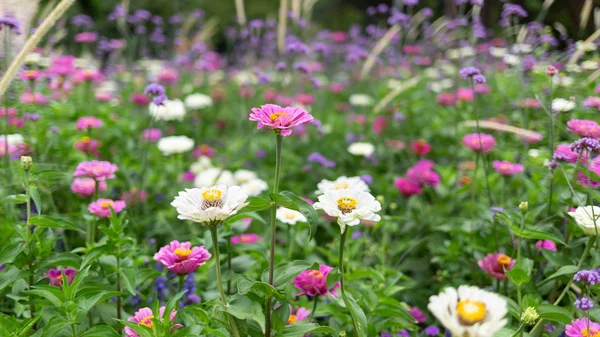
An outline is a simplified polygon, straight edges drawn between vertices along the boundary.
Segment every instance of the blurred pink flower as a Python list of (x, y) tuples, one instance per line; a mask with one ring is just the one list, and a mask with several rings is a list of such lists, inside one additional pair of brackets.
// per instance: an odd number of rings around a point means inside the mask
[(395, 186), (400, 192), (404, 197), (410, 197), (414, 195), (418, 195), (422, 194), (423, 191), (420, 185), (406, 178), (400, 177), (395, 180), (394, 184)]
[(93, 155), (94, 157), (98, 157), (100, 154), (98, 150), (100, 143), (98, 140), (92, 139), (88, 136), (84, 136), (79, 140), (75, 142), (74, 147), (75, 148), (80, 151), (84, 153), (88, 153)]
[(438, 94), (437, 99), (437, 104), (441, 105), (442, 106), (455, 106), (457, 101), (457, 95), (453, 93), (445, 92)]
[(375, 118), (375, 120), (372, 126), (372, 130), (374, 134), (379, 135), (383, 132), (387, 125), (387, 121), (386, 117), (382, 116), (379, 116)]
[(570, 163), (576, 163), (579, 156), (579, 154), (571, 150), (570, 146), (567, 144), (559, 144), (554, 152), (553, 156), (553, 160), (554, 159), (558, 161), (564, 161)]
[[(129, 322), (137, 323), (144, 326), (151, 328), (153, 327), (152, 319), (155, 318), (154, 314), (150, 308), (144, 307), (135, 312), (133, 316), (128, 318)], [(126, 337), (141, 337), (131, 328), (125, 325), (124, 330)], [(159, 310), (159, 319), (162, 320), (166, 309), (163, 305)], [(172, 323), (175, 318), (177, 312), (174, 309), (169, 315), (169, 319)]]
[(573, 133), (582, 137), (599, 138), (600, 136), (600, 126), (595, 121), (589, 120), (584, 120), (572, 119), (567, 122), (567, 126), (568, 126), (567, 130)]
[(209, 145), (207, 144), (201, 144), (200, 146), (196, 147), (193, 151), (193, 156), (194, 158), (198, 158), (202, 156), (205, 156), (211, 158), (215, 156), (216, 154), (216, 150)]
[(412, 141), (410, 144), (410, 148), (412, 152), (419, 156), (422, 156), (428, 154), (431, 150), (431, 145), (426, 141), (423, 139), (418, 139), (420, 140)]
[(301, 321), (307, 319), (310, 315), (310, 311), (303, 307), (300, 307), (296, 309), (296, 311), (292, 310), (290, 305), (290, 315), (286, 324), (287, 325), (293, 324), (299, 321)]
[(161, 71), (157, 76), (158, 82), (164, 85), (174, 85), (178, 83), (179, 79), (179, 72), (177, 69), (171, 68), (166, 68)]
[(147, 96), (142, 93), (132, 93), (130, 97), (131, 102), (139, 106), (145, 107), (150, 103), (151, 99), (151, 98)]
[(93, 160), (79, 163), (75, 170), (73, 174), (74, 177), (89, 177), (93, 178), (97, 180), (103, 180), (110, 179), (115, 177), (115, 173), (118, 169), (117, 166), (107, 161), (99, 161)]
[(341, 83), (331, 83), (329, 87), (329, 90), (333, 93), (339, 93), (343, 92), (344, 88), (344, 85)]
[(416, 307), (412, 307), (411, 309), (410, 307), (409, 313), (416, 321), (416, 322), (420, 324), (425, 322), (427, 318), (426, 317), (422, 310)]
[(297, 93), (296, 100), (297, 100), (299, 104), (307, 106), (308, 105), (312, 105), (314, 101), (314, 97), (312, 94), (304, 93), (299, 93), (298, 95)]
[(179, 275), (185, 275), (196, 271), (198, 267), (205, 264), (207, 260), (211, 258), (211, 254), (202, 246), (196, 247), (191, 247), (191, 242), (181, 242), (174, 240), (168, 245), (161, 248), (154, 256), (154, 260), (155, 260), (163, 264), (169, 270)]
[[(49, 279), (49, 285), (56, 286), (62, 288), (62, 285), (64, 282), (61, 269), (57, 268), (58, 269), (53, 269), (47, 270), (49, 271), (42, 276)], [(67, 279), (69, 285), (71, 284), (76, 276), (77, 272), (75, 269), (69, 268), (65, 268), (64, 273)]]
[(481, 260), (477, 262), (480, 268), (490, 275), (499, 280), (503, 280), (507, 279), (505, 274), (504, 269), (511, 270), (516, 261), (512, 259), (508, 256), (502, 253), (491, 253), (487, 255)]
[(74, 40), (78, 43), (91, 43), (96, 41), (97, 39), (97, 33), (91, 32), (82, 32), (77, 34), (76, 33)]
[(491, 89), (490, 89), (489, 85), (488, 85), (484, 83), (479, 83), (481, 84), (476, 84), (474, 90), (475, 88), (475, 93), (480, 94), (486, 94), (490, 93)]
[(288, 107), (284, 108), (273, 104), (267, 104), (257, 108), (253, 108), (249, 118), (252, 121), (256, 121), (259, 129), (266, 126), (279, 133), (283, 136), (289, 136), (292, 132), (291, 128), (300, 125), (312, 122), (314, 118), (312, 115), (302, 108)]
[(507, 176), (514, 175), (522, 172), (524, 169), (523, 165), (515, 163), (512, 163), (508, 161), (493, 161), (492, 165), (496, 171), (502, 175)]
[[(94, 195), (96, 186), (96, 180), (92, 178), (75, 178), (71, 185), (71, 190), (80, 196), (85, 197), (89, 197)], [(98, 192), (103, 192), (107, 189), (107, 185), (105, 181), (98, 181)]]
[(101, 72), (97, 70), (90, 69), (88, 70), (80, 70), (75, 73), (71, 79), (73, 83), (92, 82), (99, 82), (103, 80), (104, 76)]
[(109, 199), (101, 199), (93, 202), (88, 205), (88, 210), (89, 212), (102, 218), (110, 217), (111, 215), (110, 206), (117, 213), (121, 212), (126, 206), (125, 201), (121, 200), (116, 200), (116, 201)]
[(327, 289), (327, 283), (326, 285), (327, 276), (332, 269), (334, 268), (326, 265), (320, 265), (319, 270), (306, 270), (300, 273), (292, 282), (296, 288), (302, 291), (295, 296), (307, 295), (308, 296), (327, 296), (328, 292), (335, 297), (339, 296), (335, 289), (340, 288), (340, 282), (336, 283), (331, 289)]
[(102, 125), (102, 121), (99, 119), (95, 117), (91, 116), (85, 116), (79, 118), (76, 123), (77, 129), (80, 131), (84, 131), (88, 129), (100, 128)]
[(538, 249), (543, 250), (557, 251), (557, 247), (555, 243), (553, 241), (549, 240), (539, 240), (535, 244)]
[(474, 96), (473, 91), (472, 89), (466, 88), (458, 88), (456, 92), (456, 96), (459, 101), (472, 101)]
[(469, 148), (474, 151), (482, 151), (485, 153), (489, 152), (496, 144), (496, 140), (492, 135), (481, 133), (477, 134), (476, 132), (472, 134), (468, 134), (463, 137), (462, 143)]
[(263, 241), (263, 238), (256, 234), (251, 233), (253, 234), (245, 234), (235, 235), (231, 237), (231, 243), (236, 245), (239, 244), (249, 244)]
[(121, 197), (126, 203), (128, 205), (134, 205), (139, 203), (143, 201), (148, 197), (148, 193), (146, 191), (137, 189), (138, 188), (133, 188), (129, 190), (124, 192)]
[(154, 142), (158, 141), (162, 136), (162, 132), (161, 130), (156, 128), (151, 128), (153, 129), (145, 129), (143, 132), (142, 138), (147, 141)]

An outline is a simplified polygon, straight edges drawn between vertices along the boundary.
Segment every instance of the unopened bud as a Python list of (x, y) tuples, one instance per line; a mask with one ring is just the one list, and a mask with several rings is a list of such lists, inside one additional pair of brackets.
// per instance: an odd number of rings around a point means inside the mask
[(521, 320), (524, 324), (529, 325), (534, 325), (539, 318), (539, 315), (534, 307), (528, 307), (521, 315)]
[(546, 68), (546, 74), (551, 77), (555, 76), (556, 75), (558, 71), (554, 66), (550, 65)]
[(28, 171), (31, 169), (33, 164), (32, 159), (30, 156), (22, 156), (20, 157), (21, 165), (24, 171)]
[(528, 202), (526, 201), (524, 201), (519, 204), (519, 209), (523, 212), (527, 212), (528, 210)]

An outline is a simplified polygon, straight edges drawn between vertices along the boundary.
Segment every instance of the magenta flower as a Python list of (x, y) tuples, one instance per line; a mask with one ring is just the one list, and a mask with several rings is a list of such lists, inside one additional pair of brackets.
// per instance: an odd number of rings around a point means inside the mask
[(40, 78), (43, 74), (43, 72), (38, 70), (28, 70), (21, 73), (20, 72), (19, 78), (23, 80), (35, 81)]
[[(128, 322), (133, 322), (153, 329), (153, 324), (152, 320), (155, 318), (154, 314), (150, 308), (144, 307), (135, 312), (133, 316), (128, 318)], [(124, 331), (127, 337), (141, 337), (132, 328), (128, 327), (124, 327)], [(159, 310), (159, 319), (162, 321), (166, 309), (163, 305)], [(169, 316), (169, 321), (173, 322), (177, 313), (174, 309)]]
[(155, 142), (159, 140), (162, 136), (162, 132), (160, 129), (154, 128), (150, 128), (152, 129), (145, 129), (143, 132), (142, 138), (147, 141), (151, 142)]
[[(579, 185), (587, 187), (589, 183), (589, 186), (595, 189), (600, 187), (600, 181), (595, 180), (590, 177), (589, 180), (587, 174), (583, 172), (578, 170), (577, 175), (577, 182)], [(595, 173), (596, 175), (600, 175), (600, 157), (595, 157), (590, 163), (587, 167), (589, 171)]]
[(535, 246), (540, 250), (546, 250), (553, 251), (557, 251), (557, 247), (555, 243), (553, 241), (549, 240), (540, 240), (536, 242)]
[(91, 43), (96, 41), (97, 39), (97, 33), (91, 32), (82, 32), (75, 35), (75, 42), (80, 43)]
[(581, 319), (577, 319), (566, 325), (566, 329), (565, 334), (569, 337), (591, 337), (600, 336), (600, 324), (589, 320), (587, 317)]
[(239, 244), (250, 244), (263, 241), (263, 238), (256, 234), (242, 234), (238, 235), (235, 235), (231, 237), (231, 243), (236, 245)]
[(423, 139), (418, 139), (420, 140), (412, 141), (409, 146), (412, 152), (419, 156), (422, 156), (428, 154), (431, 150), (431, 146), (427, 141)]
[(100, 161), (92, 160), (94, 161), (83, 162), (79, 163), (75, 170), (73, 174), (74, 177), (88, 177), (93, 178), (100, 181), (102, 180), (111, 179), (115, 177), (115, 173), (118, 169), (117, 166), (107, 161)]
[(516, 261), (512, 259), (508, 256), (502, 253), (492, 253), (485, 256), (482, 260), (478, 261), (480, 268), (490, 275), (499, 280), (503, 280), (507, 279), (505, 274), (504, 269), (511, 270)]
[(496, 171), (502, 175), (507, 176), (514, 175), (522, 172), (524, 169), (523, 165), (515, 163), (512, 163), (508, 161), (493, 161), (492, 165)]
[(469, 148), (474, 151), (482, 151), (485, 153), (489, 152), (496, 144), (496, 140), (492, 135), (481, 133), (477, 134), (476, 132), (472, 134), (468, 134), (463, 137), (462, 143)]
[(423, 191), (420, 185), (406, 178), (400, 177), (395, 180), (394, 184), (396, 188), (397, 188), (404, 197), (409, 197), (413, 195), (418, 195), (422, 194)]
[(600, 136), (600, 126), (594, 121), (588, 120), (584, 120), (572, 119), (567, 122), (567, 126), (568, 126), (567, 130), (573, 133), (582, 137), (599, 138)]
[(174, 240), (168, 245), (161, 248), (154, 256), (154, 260), (155, 260), (163, 264), (169, 270), (179, 275), (185, 275), (196, 271), (198, 267), (206, 263), (206, 261), (212, 256), (203, 246), (195, 247), (191, 247), (191, 242), (181, 242)]
[[(50, 269), (47, 273), (42, 276), (49, 279), (49, 284), (55, 286), (62, 288), (62, 285), (64, 281), (60, 267), (56, 269)], [(77, 272), (75, 269), (69, 268), (64, 269), (64, 273), (67, 279), (69, 286), (73, 281)]]
[(443, 106), (455, 106), (457, 101), (457, 95), (453, 93), (445, 92), (443, 92), (437, 95), (437, 104)]
[(460, 101), (472, 101), (474, 97), (474, 94), (472, 89), (468, 88), (458, 88), (456, 92), (456, 98)]
[(307, 319), (310, 315), (310, 311), (305, 308), (301, 307), (297, 308), (297, 310), (296, 311), (292, 310), (290, 305), (290, 315), (286, 324), (287, 325), (293, 324), (299, 321), (301, 321)]
[(288, 107), (283, 108), (277, 105), (271, 104), (261, 105), (261, 108), (253, 108), (249, 118), (250, 121), (256, 121), (258, 129), (266, 126), (279, 133), (283, 136), (289, 136), (292, 132), (291, 128), (300, 125), (312, 122), (314, 117), (302, 108)]
[(335, 289), (340, 288), (340, 282), (336, 283), (332, 288), (328, 290), (326, 282), (328, 273), (334, 268), (326, 265), (320, 265), (319, 270), (306, 270), (300, 273), (293, 281), (295, 287), (302, 291), (295, 296), (307, 295), (308, 296), (326, 296), (328, 292), (335, 297), (339, 296)]
[(151, 99), (147, 96), (141, 93), (132, 93), (130, 97), (131, 102), (139, 106), (143, 106), (144, 107), (146, 106), (150, 103)]
[(553, 159), (559, 161), (564, 161), (570, 163), (576, 163), (579, 156), (579, 154), (571, 150), (570, 146), (567, 144), (561, 144), (559, 145), (558, 145), (553, 155)]
[(71, 79), (74, 83), (91, 82), (99, 82), (103, 80), (104, 76), (100, 71), (96, 70), (80, 70), (75, 73)]
[(418, 324), (425, 322), (427, 318), (426, 317), (422, 310), (416, 307), (412, 307), (409, 311), (409, 313), (415, 320)]
[(96, 180), (92, 178), (75, 178), (71, 186), (72, 191), (80, 196), (84, 197), (88, 197), (93, 196), (96, 188), (96, 183), (98, 183), (98, 191), (101, 192), (105, 191), (107, 189), (107, 185), (105, 181), (100, 181), (96, 182)]
[(111, 216), (110, 207), (117, 213), (121, 212), (126, 206), (125, 201), (121, 200), (116, 200), (116, 201), (109, 199), (101, 199), (93, 202), (88, 205), (88, 211), (93, 214), (97, 215), (98, 217), (105, 218)]
[(407, 170), (406, 178), (411, 181), (420, 185), (424, 185), (436, 188), (439, 184), (441, 179), (439, 175), (433, 170), (434, 163), (429, 160), (421, 160)]
[(583, 103), (584, 106), (589, 108), (590, 107), (594, 107), (600, 110), (600, 97), (592, 97), (590, 96), (585, 99)]
[(95, 156), (99, 156), (99, 152), (98, 149), (100, 145), (100, 142), (87, 136), (84, 136), (78, 141), (74, 144), (74, 148), (84, 153), (87, 153), (92, 154)]

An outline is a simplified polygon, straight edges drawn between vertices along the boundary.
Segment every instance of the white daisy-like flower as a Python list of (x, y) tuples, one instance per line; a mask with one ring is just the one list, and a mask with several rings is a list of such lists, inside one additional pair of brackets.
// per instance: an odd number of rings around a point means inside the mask
[(561, 98), (555, 98), (552, 102), (552, 110), (555, 112), (567, 112), (572, 110), (575, 108), (576, 104), (575, 102), (567, 99)]
[(190, 167), (190, 171), (195, 174), (197, 175), (206, 170), (213, 167), (210, 158), (206, 156), (200, 156), (197, 160), (197, 161), (193, 163)]
[(250, 196), (256, 196), (268, 189), (268, 184), (264, 181), (260, 179), (256, 178), (256, 179), (251, 180), (241, 184), (242, 190), (247, 194)]
[(596, 50), (597, 48), (596, 44), (593, 42), (577, 41), (575, 46), (577, 50), (582, 50), (580, 51), (588, 52)]
[(581, 68), (585, 70), (595, 70), (599, 68), (599, 65), (597, 61), (593, 60), (587, 60), (581, 63)]
[(369, 188), (367, 184), (362, 180), (358, 177), (350, 177), (342, 176), (333, 181), (323, 179), (317, 185), (318, 190), (315, 192), (318, 194), (324, 194), (327, 190), (350, 189), (361, 191), (369, 192)]
[(375, 147), (373, 144), (364, 142), (355, 142), (348, 147), (348, 152), (354, 155), (368, 157), (372, 155), (375, 149)]
[(567, 76), (560, 74), (562, 75), (554, 76), (552, 80), (554, 85), (565, 87), (569, 87), (573, 85), (574, 83), (574, 79), (571, 77)]
[(569, 64), (565, 66), (565, 71), (571, 73), (581, 73), (581, 71), (582, 71), (580, 66), (576, 64)]
[(276, 212), (276, 216), (277, 220), (290, 225), (294, 225), (299, 222), (307, 222), (307, 220), (303, 214), (297, 211), (289, 209), (283, 207), (279, 207)]
[(193, 139), (186, 136), (170, 136), (168, 137), (164, 137), (160, 139), (157, 144), (158, 149), (162, 152), (164, 156), (168, 155), (186, 152), (192, 150), (194, 143)]
[(211, 186), (216, 184), (221, 185), (229, 186), (233, 186), (235, 182), (233, 175), (230, 171), (217, 168), (209, 168), (197, 174), (194, 183), (194, 187), (206, 187)]
[(355, 106), (364, 107), (373, 105), (374, 101), (374, 99), (370, 96), (366, 94), (354, 94), (349, 97), (349, 104), (353, 106)]
[(532, 45), (528, 44), (514, 44), (511, 49), (513, 53), (524, 54), (531, 53), (533, 49)]
[(232, 186), (228, 188), (224, 185), (217, 185), (217, 186), (187, 189), (184, 191), (180, 191), (171, 204), (179, 212), (178, 219), (191, 221), (208, 225), (215, 225), (236, 214), (238, 210), (247, 205), (246, 200), (248, 197), (239, 186)]
[(458, 289), (452, 288), (448, 288), (439, 294), (430, 297), (428, 307), (429, 311), (435, 316), (440, 323), (450, 331), (453, 336), (458, 337), (468, 336), (469, 337), (490, 337), (503, 328), (507, 324), (507, 320), (504, 318), (508, 312), (506, 300), (496, 294), (485, 291), (477, 287), (462, 285)]
[(514, 66), (519, 65), (521, 62), (521, 60), (519, 56), (512, 54), (508, 54), (503, 57), (504, 64), (505, 63), (512, 66)]
[(319, 196), (318, 201), (312, 206), (316, 209), (320, 209), (324, 210), (326, 214), (332, 217), (336, 217), (342, 233), (344, 233), (346, 226), (355, 226), (359, 224), (361, 220), (365, 220), (377, 222), (382, 218), (374, 212), (381, 211), (381, 204), (370, 193), (363, 191), (348, 189), (339, 189), (337, 190), (326, 190), (323, 195)]
[(241, 185), (242, 184), (249, 182), (258, 178), (257, 174), (254, 172), (249, 170), (242, 169), (238, 170), (234, 173), (234, 178), (236, 182), (237, 183)]
[(494, 47), (490, 47), (489, 50), (490, 55), (497, 58), (502, 58), (507, 54), (507, 50), (506, 48)]
[(163, 105), (157, 105), (151, 102), (149, 106), (149, 111), (152, 117), (156, 120), (163, 120), (167, 121), (176, 120), (182, 121), (186, 113), (185, 106), (181, 100), (177, 99), (175, 100), (168, 100), (163, 103)]
[(586, 206), (582, 207), (580, 206), (573, 212), (568, 212), (569, 216), (573, 217), (579, 227), (583, 230), (586, 235), (591, 236), (596, 236), (596, 227), (598, 227), (598, 232), (600, 232), (600, 227), (597, 225), (600, 224), (600, 207), (594, 206)]
[(211, 97), (207, 95), (199, 93), (195, 93), (195, 94), (188, 95), (185, 99), (185, 106), (190, 109), (196, 110), (205, 108), (209, 107), (213, 105), (213, 101)]

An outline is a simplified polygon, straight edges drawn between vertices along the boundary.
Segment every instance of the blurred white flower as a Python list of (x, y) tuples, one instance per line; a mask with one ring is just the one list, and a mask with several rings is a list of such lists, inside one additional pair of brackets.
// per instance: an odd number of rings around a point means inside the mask
[(581, 68), (585, 70), (597, 70), (599, 67), (599, 65), (597, 61), (593, 60), (587, 60), (581, 63)]
[(283, 223), (289, 224), (290, 225), (294, 225), (298, 222), (307, 222), (307, 220), (303, 214), (297, 211), (288, 209), (283, 207), (279, 207), (276, 212), (276, 218)]
[(596, 231), (600, 232), (600, 228), (598, 228), (598, 224), (600, 224), (600, 207), (594, 206), (586, 206), (582, 207), (580, 206), (573, 212), (567, 212), (572, 217), (573, 217), (579, 227), (583, 230), (586, 235), (591, 236), (595, 236), (597, 235)]
[(249, 170), (241, 169), (237, 170), (234, 174), (234, 178), (238, 184), (242, 184), (258, 178), (257, 174), (254, 172)]
[(581, 67), (579, 65), (575, 64), (567, 64), (565, 68), (566, 71), (572, 73), (580, 73), (581, 71)]
[(358, 177), (350, 177), (342, 176), (333, 181), (323, 179), (317, 185), (318, 190), (315, 192), (318, 194), (324, 194), (327, 190), (347, 189), (351, 189), (361, 191), (369, 192), (369, 186), (362, 180)]
[(25, 64), (30, 65), (36, 65), (40, 62), (42, 58), (41, 54), (33, 52), (29, 54), (28, 54), (25, 60)]
[(195, 93), (195, 94), (188, 95), (185, 99), (185, 106), (190, 109), (195, 110), (201, 109), (209, 107), (213, 105), (213, 101), (211, 97), (207, 95), (199, 93)]
[(349, 97), (349, 101), (350, 105), (354, 106), (358, 106), (362, 107), (369, 106), (373, 105), (374, 101), (374, 99), (370, 96), (366, 94), (354, 94)]
[(250, 196), (256, 196), (268, 189), (268, 184), (264, 181), (260, 179), (256, 178), (248, 181), (242, 184), (241, 185), (242, 190), (247, 194)]
[(193, 139), (186, 136), (170, 136), (168, 137), (164, 137), (160, 139), (157, 144), (158, 149), (164, 154), (162, 155), (168, 155), (186, 152), (192, 150), (194, 143)]
[(25, 142), (23, 136), (19, 134), (10, 134), (6, 135), (0, 135), (0, 142), (4, 143), (4, 142), (8, 141), (8, 144), (16, 146), (23, 144)]
[(490, 55), (494, 56), (492, 57), (500, 58), (504, 57), (507, 53), (507, 49), (506, 48), (494, 47), (490, 47), (489, 50)]
[(505, 63), (512, 66), (514, 66), (519, 65), (521, 62), (520, 57), (516, 55), (510, 54), (508, 54), (503, 57), (504, 64)]
[(567, 112), (573, 110), (577, 104), (573, 101), (561, 98), (555, 98), (552, 102), (552, 110), (555, 112)]
[(373, 144), (364, 142), (358, 142), (351, 144), (348, 148), (348, 152), (354, 155), (368, 157), (372, 155), (374, 153), (375, 147)]
[(215, 225), (225, 220), (229, 217), (237, 213), (237, 211), (247, 205), (246, 200), (248, 196), (243, 192), (239, 186), (232, 186), (228, 188), (222, 184), (217, 186), (188, 189), (184, 191), (180, 191), (171, 204), (179, 212), (178, 219), (191, 221), (208, 225)]
[(514, 44), (511, 49), (513, 53), (522, 54), (524, 54), (531, 53), (533, 49), (532, 45), (528, 44)]
[(196, 175), (194, 182), (194, 187), (204, 187), (211, 186), (216, 184), (230, 186), (234, 185), (235, 181), (231, 172), (227, 170), (223, 170), (219, 168), (210, 168), (203, 171)]
[(553, 84), (556, 85), (564, 87), (569, 87), (573, 85), (574, 81), (574, 79), (570, 77), (563, 75), (553, 76)]
[(184, 104), (181, 100), (177, 99), (175, 100), (168, 100), (163, 103), (163, 105), (158, 106), (153, 103), (150, 103), (149, 110), (152, 117), (156, 120), (163, 120), (167, 121), (176, 120), (182, 121), (186, 113)]
[(593, 42), (577, 41), (575, 46), (577, 50), (582, 50), (580, 51), (588, 52), (596, 50), (597, 48), (596, 44)]
[(339, 189), (337, 190), (327, 190), (323, 195), (319, 196), (318, 201), (312, 206), (316, 209), (322, 209), (328, 215), (332, 217), (336, 217), (342, 233), (344, 233), (347, 226), (355, 226), (359, 224), (361, 220), (365, 220), (377, 222), (381, 220), (381, 217), (375, 213), (381, 210), (381, 205), (370, 193), (362, 191), (349, 189)]
[(190, 167), (190, 171), (196, 175), (208, 169), (213, 167), (210, 158), (206, 156), (200, 156), (197, 160), (197, 161), (193, 163)]

